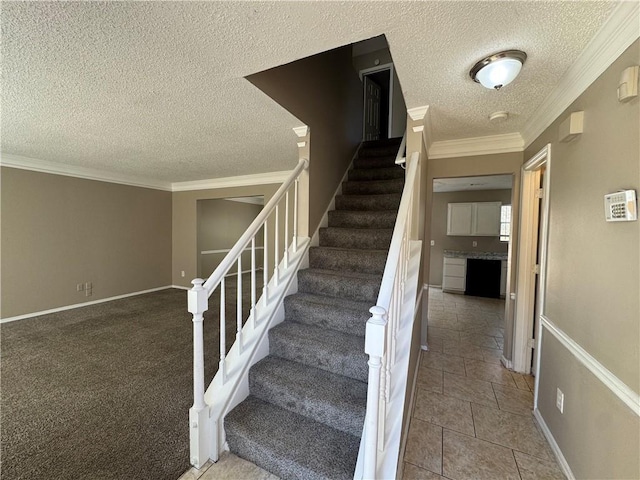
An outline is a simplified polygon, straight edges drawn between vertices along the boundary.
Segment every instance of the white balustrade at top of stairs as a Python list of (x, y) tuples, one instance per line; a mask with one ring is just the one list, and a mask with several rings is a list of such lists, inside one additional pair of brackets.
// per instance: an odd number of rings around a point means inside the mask
[[(242, 374), (248, 369), (250, 360), (257, 355), (264, 332), (273, 315), (273, 303), (280, 303), (291, 281), (291, 271), (297, 270), (309, 243), (308, 237), (298, 237), (299, 226), (299, 186), (301, 178), (308, 170), (308, 160), (301, 159), (290, 175), (207, 280), (197, 278), (192, 281), (193, 286), (188, 292), (188, 310), (193, 316), (193, 376), (194, 402), (189, 412), (190, 444), (190, 463), (199, 469), (209, 459), (217, 460), (224, 438), (221, 428), (222, 416), (232, 407), (233, 391), (241, 388)], [(205, 393), (204, 337), (203, 332), (204, 313), (209, 309), (209, 299), (216, 290), (220, 295), (219, 325), (220, 330), (219, 365), (217, 374)], [(226, 345), (226, 298), (227, 294), (226, 277), (235, 267), (237, 274), (235, 343), (228, 351)], [(247, 320), (243, 316), (242, 293), (242, 252), (249, 249), (251, 253), (250, 278), (250, 306)], [(262, 297), (257, 301), (256, 296), (258, 268), (262, 268)], [(260, 247), (263, 251), (263, 265), (256, 265), (256, 252)], [(256, 242), (259, 234), (263, 234), (263, 246), (257, 246)], [(284, 220), (281, 219), (281, 206), (284, 206)], [(273, 263), (273, 272), (269, 267), (271, 259)], [(284, 239), (279, 237), (284, 229)], [(210, 390), (216, 390), (216, 394), (210, 394)]]
[(421, 243), (412, 237), (414, 216), (414, 210), (418, 209), (420, 177), (420, 155), (415, 151), (408, 162), (405, 184), (377, 302), (370, 310), (371, 316), (366, 326), (365, 351), (369, 356), (369, 369), (366, 416), (359, 457), (354, 478), (363, 479), (395, 478), (400, 446), (402, 422), (397, 419), (402, 416), (405, 399), (411, 327), (414, 317)]

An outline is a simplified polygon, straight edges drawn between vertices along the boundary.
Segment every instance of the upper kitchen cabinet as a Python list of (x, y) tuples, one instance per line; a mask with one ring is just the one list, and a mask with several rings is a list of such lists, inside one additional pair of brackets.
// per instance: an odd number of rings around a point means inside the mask
[(471, 202), (467, 203), (448, 203), (447, 231), (447, 235), (452, 236), (499, 236), (500, 232), (500, 216), (501, 202)]

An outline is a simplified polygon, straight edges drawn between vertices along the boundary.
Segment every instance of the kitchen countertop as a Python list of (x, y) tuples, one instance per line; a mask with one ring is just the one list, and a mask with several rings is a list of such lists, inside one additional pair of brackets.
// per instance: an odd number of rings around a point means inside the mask
[(507, 253), (493, 252), (480, 252), (464, 251), (444, 250), (443, 254), (444, 257), (453, 258), (481, 259), (488, 260), (507, 260), (508, 255)]

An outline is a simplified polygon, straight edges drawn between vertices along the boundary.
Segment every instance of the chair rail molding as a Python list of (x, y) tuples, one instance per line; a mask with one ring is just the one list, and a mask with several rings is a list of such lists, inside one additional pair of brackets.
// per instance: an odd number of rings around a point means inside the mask
[(586, 368), (619, 398), (623, 402), (632, 410), (635, 415), (640, 416), (640, 395), (632, 389), (591, 355), (565, 332), (552, 322), (548, 317), (541, 315), (541, 323), (543, 328), (550, 333)]

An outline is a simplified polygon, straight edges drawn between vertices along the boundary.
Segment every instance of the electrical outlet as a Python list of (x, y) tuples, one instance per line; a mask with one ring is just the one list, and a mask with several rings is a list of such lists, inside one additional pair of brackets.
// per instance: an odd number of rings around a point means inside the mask
[(430, 243), (431, 246), (435, 246), (435, 240), (431, 240)]
[(477, 247), (477, 241), (473, 241), (472, 244), (473, 247)]
[(563, 413), (564, 405), (564, 394), (558, 387), (557, 389), (556, 406), (560, 412), (561, 413)]
[(80, 283), (76, 285), (77, 292), (81, 292), (84, 291), (84, 284), (82, 283)]
[(185, 271), (181, 271), (181, 277), (183, 277), (184, 279), (185, 275)]

